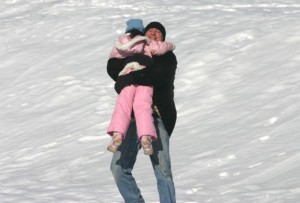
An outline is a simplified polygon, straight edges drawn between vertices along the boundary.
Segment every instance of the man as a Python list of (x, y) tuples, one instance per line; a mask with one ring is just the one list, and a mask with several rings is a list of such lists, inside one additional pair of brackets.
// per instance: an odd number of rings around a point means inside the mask
[[(145, 85), (154, 87), (153, 100), (154, 111), (153, 116), (158, 138), (157, 140), (152, 143), (154, 154), (150, 156), (157, 182), (157, 186), (161, 203), (172, 203), (176, 202), (175, 193), (175, 188), (172, 175), (169, 148), (169, 139), (173, 131), (175, 124), (177, 115), (174, 100), (174, 82), (177, 65), (177, 59), (173, 52), (170, 51), (160, 56), (153, 56), (152, 59), (144, 55), (136, 55), (126, 59), (119, 59), (113, 58), (109, 59), (107, 66), (107, 73), (116, 81), (115, 88), (118, 93), (126, 86), (131, 85)], [(111, 164), (111, 170), (118, 188), (126, 203), (145, 203), (137, 184), (131, 173), (133, 169), (139, 149), (141, 148), (137, 135), (136, 128), (136, 124), (133, 118), (126, 135), (125, 139), (117, 152), (114, 153)], [(152, 40), (161, 41), (165, 41), (166, 32), (164, 26), (158, 22), (150, 22), (145, 29), (145, 35)], [(122, 76), (118, 77), (118, 74), (126, 64), (132, 61), (136, 61), (145, 66), (147, 68)]]

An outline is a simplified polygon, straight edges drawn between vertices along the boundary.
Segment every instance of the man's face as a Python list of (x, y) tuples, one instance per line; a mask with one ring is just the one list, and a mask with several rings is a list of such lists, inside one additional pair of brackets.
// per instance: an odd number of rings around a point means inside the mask
[(163, 37), (161, 32), (159, 32), (161, 31), (155, 28), (152, 28), (146, 31), (148, 32), (145, 33), (145, 37), (146, 36), (152, 40), (159, 41), (163, 41)]

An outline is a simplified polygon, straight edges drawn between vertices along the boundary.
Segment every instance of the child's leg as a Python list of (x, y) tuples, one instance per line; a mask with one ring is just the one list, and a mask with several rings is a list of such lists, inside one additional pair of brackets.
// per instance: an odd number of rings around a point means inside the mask
[(118, 96), (114, 111), (112, 115), (111, 121), (107, 131), (108, 134), (113, 135), (113, 132), (118, 132), (124, 135), (126, 134), (131, 118), (132, 108), (136, 90), (136, 86), (131, 85), (124, 88)]
[(136, 92), (133, 104), (134, 115), (135, 115), (138, 134), (139, 138), (140, 138), (145, 135), (147, 136), (151, 136), (152, 140), (158, 139), (157, 138), (156, 131), (153, 120), (152, 113), (152, 104), (153, 88), (148, 86), (136, 86)]

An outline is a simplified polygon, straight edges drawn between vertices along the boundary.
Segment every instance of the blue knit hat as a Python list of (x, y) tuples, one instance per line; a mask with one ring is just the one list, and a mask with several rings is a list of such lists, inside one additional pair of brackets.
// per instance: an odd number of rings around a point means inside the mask
[(144, 33), (144, 29), (145, 29), (143, 25), (143, 23), (141, 19), (131, 19), (126, 22), (127, 26), (125, 33), (127, 33), (135, 29), (136, 30), (141, 31), (139, 32)]

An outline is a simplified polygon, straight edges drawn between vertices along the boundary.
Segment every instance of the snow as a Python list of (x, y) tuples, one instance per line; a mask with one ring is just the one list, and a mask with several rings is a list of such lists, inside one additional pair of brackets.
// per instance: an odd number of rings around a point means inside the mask
[[(235, 0), (231, 1), (209, 0), (200, 1), (158, 0), (149, 1), (117, 0), (2, 0), (0, 4), (0, 96), (0, 203), (39, 203), (102, 203), (123, 202), (109, 170), (112, 154), (105, 149), (110, 140), (106, 130), (116, 99), (112, 81), (106, 73), (106, 62), (114, 40), (125, 30), (125, 21), (130, 18), (142, 18), (145, 25), (152, 21), (161, 21), (167, 28), (167, 40), (175, 43), (178, 66), (175, 83), (175, 98), (178, 110), (178, 118), (175, 130), (171, 138), (171, 152), (173, 173), (178, 203), (300, 203), (300, 139), (299, 135), (300, 111), (300, 73), (299, 69), (300, 55), (300, 3), (296, 0)], [(133, 173), (146, 201), (152, 203), (159, 202), (154, 174), (148, 157), (140, 153)]]

